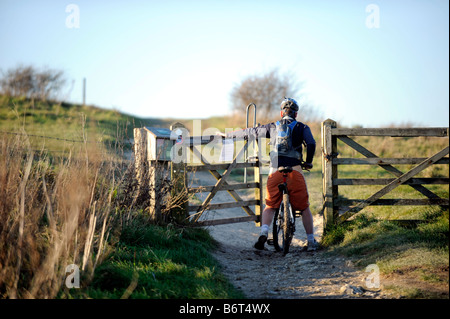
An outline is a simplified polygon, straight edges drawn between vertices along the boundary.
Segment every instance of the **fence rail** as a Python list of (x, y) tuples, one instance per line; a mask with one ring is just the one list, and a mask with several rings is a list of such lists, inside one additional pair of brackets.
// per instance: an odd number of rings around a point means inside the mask
[(334, 127), (330, 133), (334, 136), (373, 136), (396, 137), (416, 137), (420, 136), (431, 137), (448, 137), (448, 128), (340, 128)]
[[(338, 128), (335, 121), (329, 119), (322, 122), (321, 131), (323, 157), (322, 162), (324, 228), (334, 224), (341, 223), (359, 212), (368, 206), (403, 205), (436, 205), (448, 207), (449, 203), (449, 198), (441, 198), (423, 185), (427, 184), (442, 185), (448, 185), (450, 181), (448, 177), (420, 178), (414, 176), (432, 165), (449, 165), (449, 146), (430, 157), (398, 158), (381, 158), (350, 137), (357, 136), (404, 137), (449, 137), (449, 128), (444, 127), (432, 128)], [(377, 165), (392, 174), (395, 178), (338, 178), (338, 165)], [(339, 198), (339, 186), (384, 185), (381, 189), (366, 199), (345, 199)], [(406, 199), (402, 198), (386, 199), (381, 198), (400, 185), (408, 185), (426, 197), (425, 199)], [(343, 142), (366, 158), (338, 158), (338, 139)], [(406, 173), (401, 171), (392, 165), (416, 165)]]
[[(222, 138), (215, 136), (199, 136), (193, 137), (186, 141), (186, 147), (189, 147), (192, 153), (201, 161), (201, 165), (185, 165), (186, 172), (209, 171), (217, 181), (215, 185), (195, 187), (188, 187), (188, 193), (203, 192), (210, 192), (203, 201), (201, 205), (188, 205), (187, 212), (194, 212), (192, 220), (196, 223), (203, 226), (210, 225), (217, 225), (242, 222), (253, 221), (258, 224), (260, 223), (260, 216), (262, 209), (262, 181), (260, 171), (261, 163), (258, 156), (255, 162), (248, 162), (245, 156), (248, 146), (248, 141), (245, 141), (242, 148), (233, 159), (232, 163), (218, 164), (210, 164), (196, 147), (197, 146), (208, 144), (215, 140), (222, 142)], [(231, 208), (241, 207), (247, 216), (209, 220), (199, 220), (203, 213), (208, 210), (215, 210)], [(239, 168), (253, 168), (255, 181), (234, 184), (230, 184), (227, 180), (233, 170)], [(227, 191), (236, 202), (219, 203), (215, 204), (210, 203), (218, 191)], [(236, 191), (240, 189), (255, 189), (255, 199), (244, 201)], [(226, 170), (223, 174), (219, 174), (218, 170)], [(250, 207), (254, 205), (254, 210)]]
[[(177, 139), (175, 143), (172, 127), (169, 132), (150, 128), (135, 129), (134, 134), (135, 138), (136, 170), (139, 182), (144, 183), (143, 176), (151, 176), (152, 187), (150, 194), (153, 218), (157, 220), (165, 217), (158, 214), (160, 208), (158, 203), (163, 202), (164, 193), (160, 185), (164, 175), (174, 183), (171, 192), (176, 195), (185, 194), (181, 204), (176, 209), (176, 213), (180, 219), (200, 226), (253, 221), (258, 224), (260, 219), (263, 191), (259, 157), (250, 162), (245, 156), (249, 142), (245, 140), (241, 150), (236, 149), (236, 156), (233, 149), (233, 161), (224, 163), (211, 163), (202, 153), (202, 145), (222, 144), (222, 137), (214, 135), (196, 136)], [(208, 220), (201, 217), (205, 211), (232, 208), (241, 207), (246, 216)], [(214, 185), (189, 186), (187, 175), (202, 171), (208, 171), (216, 181)], [(241, 183), (228, 182), (232, 171), (240, 168), (252, 168), (254, 172), (254, 181)], [(168, 158), (161, 160), (152, 158), (153, 154), (152, 147), (156, 147), (169, 144), (168, 148), (173, 152), (185, 154), (175, 162)], [(227, 191), (234, 201), (230, 202), (211, 203), (219, 191)], [(236, 191), (242, 189), (254, 189), (254, 200), (244, 200)], [(191, 203), (188, 199), (197, 193), (202, 193), (206, 195), (200, 205)], [(259, 149), (256, 141), (255, 149)], [(150, 132), (157, 132), (158, 136)], [(178, 122), (177, 127), (181, 127)]]

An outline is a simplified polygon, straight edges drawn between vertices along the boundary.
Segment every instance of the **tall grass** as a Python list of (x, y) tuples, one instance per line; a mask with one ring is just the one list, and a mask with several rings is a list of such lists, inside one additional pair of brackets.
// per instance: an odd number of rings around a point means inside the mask
[(120, 207), (120, 201), (112, 200), (124, 183), (125, 174), (118, 169), (118, 162), (108, 160), (106, 153), (99, 150), (97, 144), (85, 144), (77, 147), (73, 146), (69, 153), (58, 161), (51, 157), (44, 149), (40, 152), (32, 151), (27, 133), (23, 130), (20, 135), (2, 135), (0, 141), (0, 294), (1, 298), (54, 298), (62, 286), (68, 265), (74, 264), (78, 266), (83, 277), (89, 278), (108, 250), (108, 240)]
[(101, 143), (89, 143), (84, 125), (80, 132), (84, 142), (70, 145), (64, 154), (56, 156), (42, 146), (40, 151), (36, 151), (24, 129), (14, 134), (0, 134), (0, 298), (57, 298), (65, 287), (65, 281), (73, 269), (68, 265), (76, 265), (80, 272), (82, 288), (90, 285), (94, 278), (96, 268), (117, 248), (122, 231), (137, 223), (150, 225), (155, 214), (164, 215), (162, 220), (173, 221), (170, 217), (173, 211), (183, 204), (184, 194), (170, 194), (171, 185), (178, 180), (167, 181), (160, 193), (167, 193), (161, 206), (161, 212), (155, 212), (149, 194), (154, 186), (151, 182), (152, 178), (150, 173), (138, 181), (135, 175), (135, 163), (131, 160), (123, 160), (120, 149), (108, 149)]

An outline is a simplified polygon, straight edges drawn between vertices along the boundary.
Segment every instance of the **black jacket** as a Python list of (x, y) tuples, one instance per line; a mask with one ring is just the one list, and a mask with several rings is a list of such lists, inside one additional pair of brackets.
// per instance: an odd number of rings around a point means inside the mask
[[(306, 163), (312, 163), (316, 147), (316, 143), (309, 127), (305, 124), (298, 121), (293, 130), (292, 141), (294, 149), (295, 147), (302, 155), (302, 148), (304, 141), (306, 145)], [(276, 123), (274, 122), (268, 124), (262, 125), (255, 128), (249, 128), (242, 130), (227, 133), (225, 137), (230, 138), (234, 137), (239, 138), (248, 137), (249, 140), (255, 139), (259, 137), (263, 137), (270, 138), (272, 145), (275, 145), (275, 141), (277, 133), (276, 130)], [(279, 155), (277, 167), (282, 166), (291, 166), (300, 165), (302, 159), (296, 159)], [(291, 123), (294, 119), (286, 117), (280, 121), (287, 121), (287, 123)]]

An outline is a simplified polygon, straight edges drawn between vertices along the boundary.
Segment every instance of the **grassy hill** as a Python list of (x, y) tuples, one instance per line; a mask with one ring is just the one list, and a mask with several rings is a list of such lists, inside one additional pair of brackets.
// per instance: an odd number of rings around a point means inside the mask
[(76, 141), (99, 142), (105, 145), (110, 145), (116, 142), (123, 142), (133, 137), (133, 128), (143, 126), (168, 126), (168, 120), (154, 119), (143, 119), (123, 114), (116, 111), (103, 109), (93, 106), (86, 106), (61, 102), (43, 101), (4, 96), (0, 96), (0, 128), (2, 132), (18, 133), (24, 130), (30, 135), (30, 141), (33, 147), (37, 149), (44, 147), (50, 151), (57, 152), (67, 150), (71, 142)]

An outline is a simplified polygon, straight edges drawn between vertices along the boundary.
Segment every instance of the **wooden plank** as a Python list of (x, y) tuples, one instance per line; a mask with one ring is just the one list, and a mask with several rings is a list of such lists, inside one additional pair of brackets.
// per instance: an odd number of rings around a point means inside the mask
[[(420, 163), (427, 158), (376, 158), (333, 158), (333, 164), (340, 165), (416, 165)], [(433, 164), (450, 164), (449, 157), (445, 157)]]
[[(388, 179), (333, 179), (333, 185), (386, 185), (390, 183), (396, 179), (390, 178), (392, 179), (386, 178)], [(402, 184), (409, 185), (434, 184), (444, 185), (450, 183), (450, 178), (411, 178), (411, 179)]]
[(406, 173), (402, 175), (374, 194), (364, 201), (353, 208), (350, 209), (338, 218), (338, 224), (349, 218), (385, 195), (389, 192), (426, 168), (430, 166), (430, 165), (449, 153), (449, 147), (447, 147), (442, 150), (424, 161)]
[[(227, 163), (223, 164), (213, 164), (197, 165), (193, 165), (187, 166), (187, 170), (190, 172), (195, 171), (216, 170), (226, 170), (229, 166), (232, 163)], [(252, 167), (256, 167), (258, 163), (237, 163), (235, 167), (236, 168)]]
[[(221, 191), (237, 190), (242, 189), (246, 189), (257, 188), (259, 187), (259, 183), (253, 182), (251, 183), (247, 183), (227, 184), (222, 186), (220, 190)], [(209, 192), (214, 188), (214, 184), (210, 186), (205, 186), (195, 187), (189, 188), (188, 192), (190, 193), (205, 192)]]
[(333, 201), (337, 198), (337, 186), (333, 186), (333, 178), (337, 178), (337, 166), (333, 165), (332, 161), (328, 159), (328, 155), (336, 152), (336, 137), (331, 136), (331, 131), (336, 125), (335, 121), (329, 119), (321, 123), (321, 136), (323, 153), (322, 160), (323, 201), (323, 208), (324, 230), (328, 226), (334, 224), (334, 221), (337, 215), (337, 210), (334, 209)]
[[(434, 205), (438, 205), (442, 206), (449, 205), (449, 199), (441, 198), (437, 199), (379, 199), (372, 203), (371, 206), (421, 206)], [(364, 199), (340, 199), (335, 202), (339, 210), (347, 210), (354, 206), (359, 204), (365, 201)]]
[(214, 141), (214, 140), (221, 141), (222, 141), (223, 138), (221, 136), (215, 135), (206, 135), (204, 136), (196, 136), (190, 137), (184, 141), (184, 144), (188, 144), (185, 146), (198, 145), (205, 145), (210, 143)]
[[(342, 135), (339, 139), (363, 155), (369, 158), (379, 158), (379, 157), (361, 145), (350, 138)], [(428, 189), (421, 185), (408, 185), (413, 188), (417, 191), (429, 198), (440, 198), (438, 196)], [(382, 165), (378, 165), (382, 168), (397, 177), (401, 176), (404, 173), (391, 165)]]
[[(205, 210), (216, 210), (223, 209), (240, 207), (244, 206), (259, 205), (259, 201), (257, 200), (247, 200), (249, 201), (233, 202), (222, 203), (212, 204), (207, 204), (205, 208)], [(197, 211), (203, 208), (205, 206), (203, 205), (191, 205), (193, 206), (189, 206), (188, 210), (191, 211)]]
[(448, 136), (448, 127), (437, 127), (435, 128), (333, 128), (331, 132), (332, 136), (379, 136), (402, 137), (417, 137), (421, 136), (438, 137), (444, 137)]
[(195, 217), (194, 218), (194, 223), (195, 221), (196, 223), (202, 214), (207, 208), (210, 202), (220, 188), (231, 173), (232, 169), (233, 170), (237, 163), (238, 158), (240, 158), (248, 146), (248, 142), (245, 142), (243, 147), (240, 151), (236, 156), (226, 171), (219, 180), (218, 180), (213, 189), (205, 199), (202, 204), (200, 208), (199, 208)]
[[(209, 165), (209, 162), (204, 158), (199, 150), (193, 145), (191, 145), (190, 148), (194, 155), (198, 157), (203, 164), (208, 165)], [(234, 190), (228, 190), (228, 193), (237, 201), (243, 201), (243, 200), (238, 193)], [(222, 175), (215, 170), (209, 170), (210, 174), (218, 181), (221, 179)], [(252, 215), (254, 214), (252, 210), (247, 206), (243, 206), (242, 208), (248, 215)], [(225, 181), (223, 185), (228, 185), (228, 181)]]
[(251, 215), (253, 216), (247, 216), (231, 218), (222, 219), (208, 220), (198, 221), (196, 225), (201, 226), (212, 226), (225, 224), (236, 223), (253, 221), (257, 221), (259, 217), (255, 215)]

